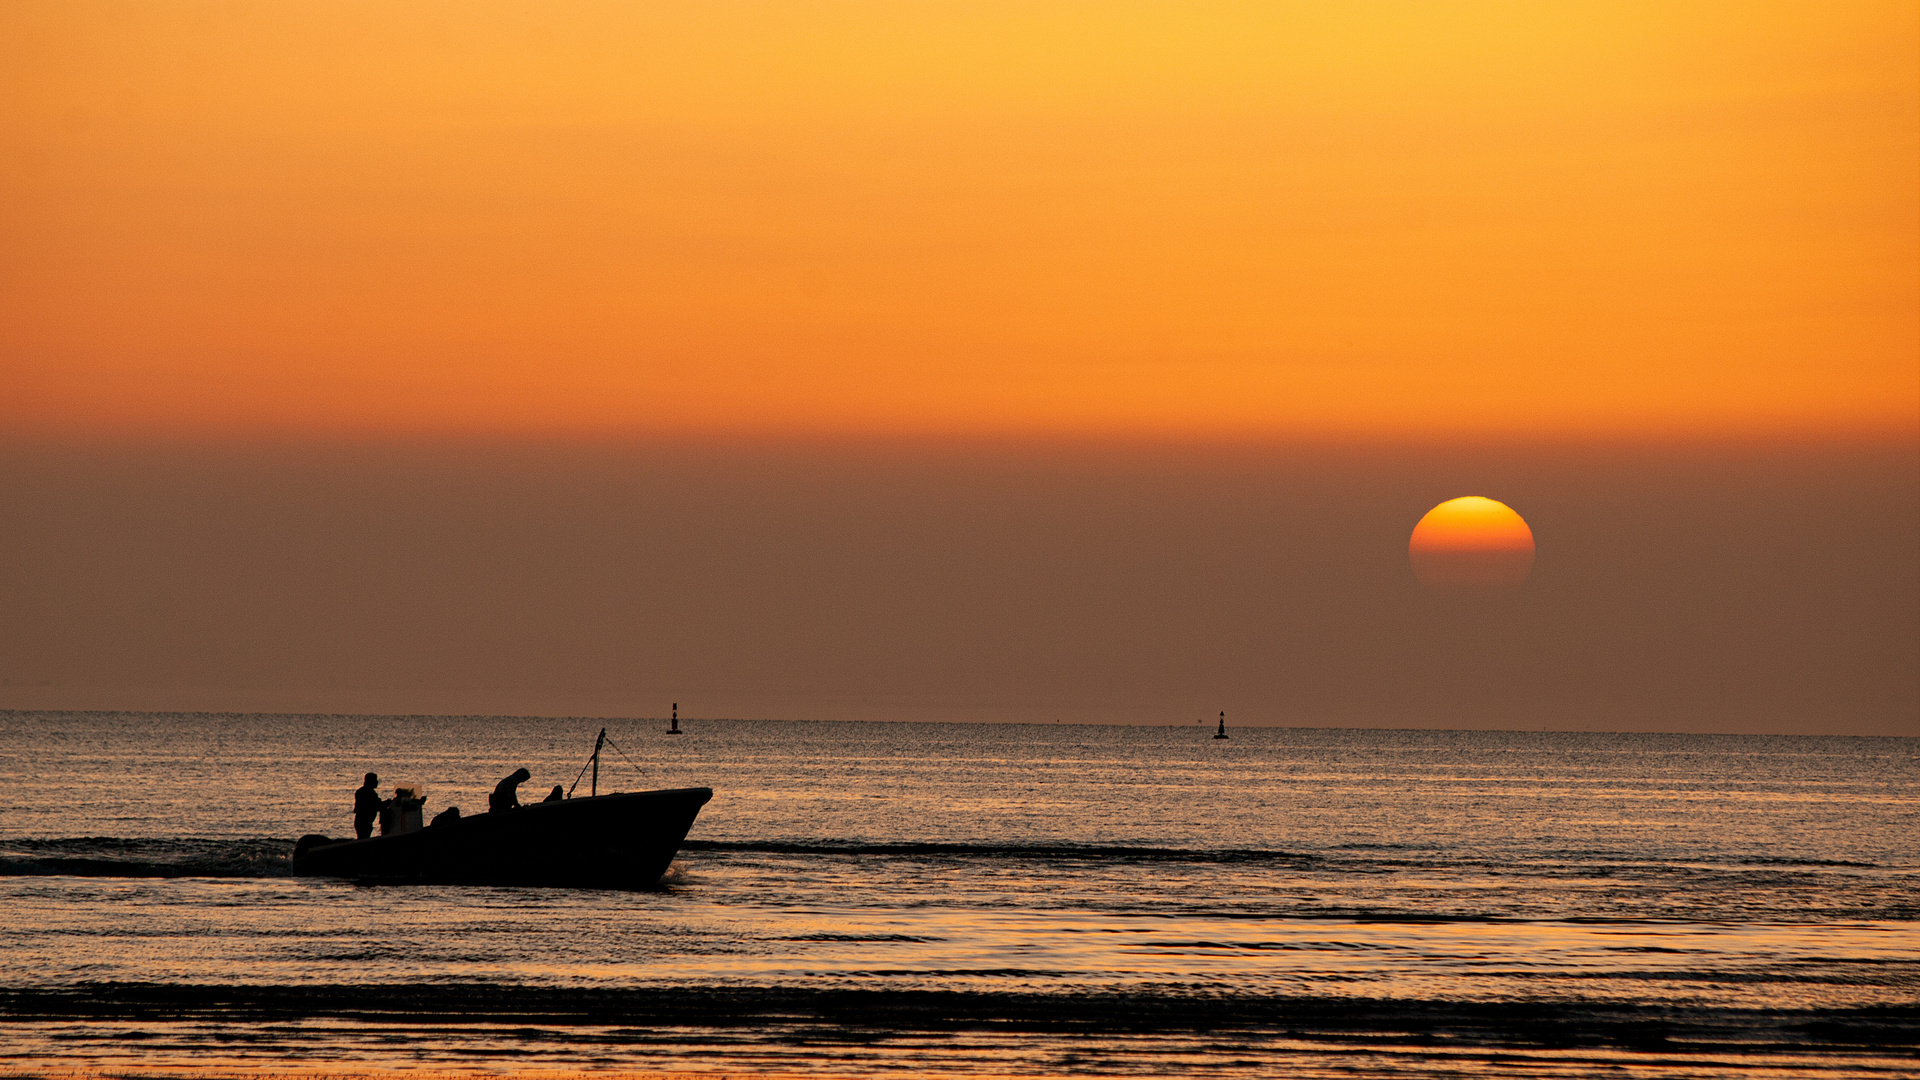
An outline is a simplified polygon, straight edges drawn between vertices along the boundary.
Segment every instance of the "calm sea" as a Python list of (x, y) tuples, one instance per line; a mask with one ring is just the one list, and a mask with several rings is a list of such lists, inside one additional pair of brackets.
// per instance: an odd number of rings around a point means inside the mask
[(716, 790), (663, 887), (649, 892), (362, 885), (289, 876), (291, 841), (305, 832), (349, 834), (352, 791), (364, 771), (426, 788), (429, 809), (481, 809), (495, 779), (525, 765), (530, 797), (577, 777), (602, 721), (525, 718), (9, 713), (0, 722), (0, 1064), (735, 1070), (787, 1073), (1473, 1075), (1504, 1065), (1543, 1075), (1893, 1075), (1920, 1064), (1920, 739), (1245, 729), (1216, 741), (1211, 728), (691, 721), (673, 738), (659, 721), (610, 721), (602, 791), (705, 785)]

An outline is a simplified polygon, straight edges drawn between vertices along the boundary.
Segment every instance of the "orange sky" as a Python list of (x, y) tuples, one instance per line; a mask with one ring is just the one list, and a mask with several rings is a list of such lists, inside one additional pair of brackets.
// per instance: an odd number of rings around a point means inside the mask
[(1881, 4), (618, 4), (96, 4), (65, 0), (0, 5), (0, 428), (45, 435), (790, 433), (1377, 435), (1911, 432), (1920, 406), (1920, 22), (1912, 0)]

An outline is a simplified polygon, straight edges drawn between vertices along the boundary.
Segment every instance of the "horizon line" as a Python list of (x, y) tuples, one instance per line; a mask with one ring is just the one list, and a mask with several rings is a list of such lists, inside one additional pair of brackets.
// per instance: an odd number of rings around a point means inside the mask
[[(23, 708), (0, 707), (0, 716), (65, 715), (186, 717), (288, 717), (376, 719), (461, 719), (584, 721), (601, 724), (611, 720), (665, 724), (669, 716), (554, 715), (533, 713), (415, 712), (369, 712), (101, 709)], [(1920, 740), (1920, 735), (1891, 734), (1805, 733), (1538, 728), (1411, 727), (1243, 722), (1228, 725), (1228, 730), (1245, 729), (1304, 731), (1366, 731), (1453, 734), (1656, 735), (1744, 738), (1839, 739), (1887, 739)], [(1168, 728), (1213, 731), (1212, 718), (1190, 724), (1153, 721), (1126, 722), (1059, 719), (1051, 721), (1024, 720), (832, 719), (796, 717), (706, 717), (679, 715), (680, 723), (876, 724), (1057, 727)]]

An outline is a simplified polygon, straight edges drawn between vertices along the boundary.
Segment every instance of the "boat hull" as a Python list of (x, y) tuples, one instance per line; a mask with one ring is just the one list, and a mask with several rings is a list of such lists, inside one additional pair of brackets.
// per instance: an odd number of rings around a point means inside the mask
[(404, 833), (352, 840), (307, 835), (297, 844), (292, 862), (294, 874), (395, 882), (532, 885), (644, 889), (655, 884), (666, 871), (701, 808), (713, 795), (708, 787), (606, 795), (528, 805), (517, 809), (460, 818)]

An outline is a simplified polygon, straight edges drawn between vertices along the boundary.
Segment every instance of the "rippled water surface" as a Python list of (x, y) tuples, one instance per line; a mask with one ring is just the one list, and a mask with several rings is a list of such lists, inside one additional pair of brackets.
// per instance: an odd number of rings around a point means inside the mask
[[(1469, 1075), (1497, 1054), (1528, 1054), (1536, 1071), (1667, 1070), (1712, 1071), (1721, 1059), (1785, 1074), (1870, 1072), (1912, 1063), (1920, 969), (1920, 744), (1916, 740), (1242, 729), (1221, 741), (1202, 728), (696, 722), (669, 738), (654, 721), (612, 722), (601, 790), (704, 785), (716, 790), (663, 888), (648, 892), (356, 885), (288, 876), (291, 839), (306, 832), (348, 833), (352, 790), (365, 770), (427, 788), (429, 809), (482, 807), (494, 780), (522, 764), (535, 775), (528, 794), (579, 775), (597, 720), (0, 713), (0, 980), (5, 992), (0, 1053), (95, 1062), (311, 1061), (386, 1064), (515, 1061), (517, 1066), (759, 1068), (777, 1071), (1336, 1071), (1363, 1050), (1376, 1071)], [(446, 1014), (428, 1027), (395, 1038), (408, 1004)], [(541, 1005), (505, 1030), (483, 1018)], [(341, 1021), (372, 996), (391, 1008)]]

